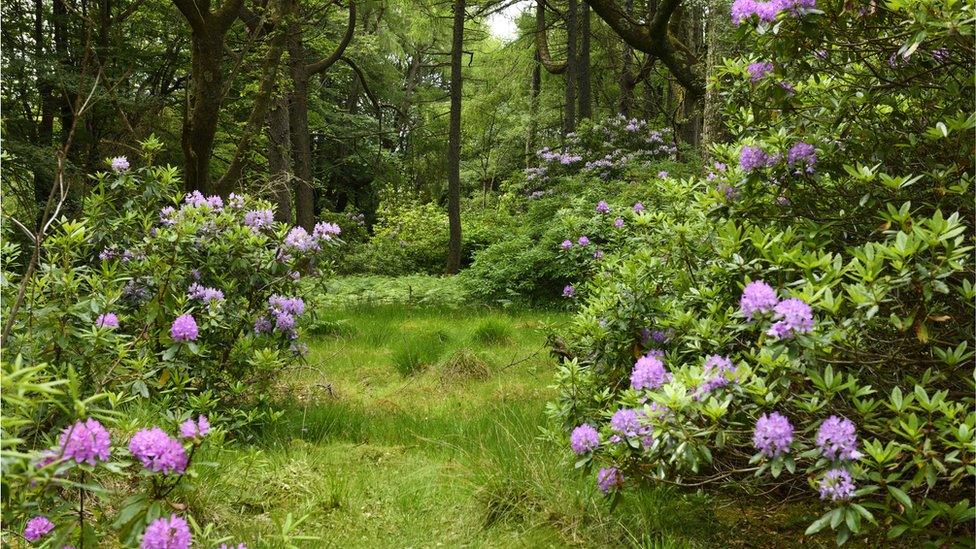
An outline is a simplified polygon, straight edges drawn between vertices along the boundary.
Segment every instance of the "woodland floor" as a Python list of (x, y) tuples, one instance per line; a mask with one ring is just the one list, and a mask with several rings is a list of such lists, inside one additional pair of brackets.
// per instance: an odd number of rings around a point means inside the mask
[(507, 312), (467, 309), (429, 309), (383, 306), (335, 310), (332, 321), (313, 337), (307, 367), (283, 381), (283, 417), (248, 444), (232, 444), (203, 457), (212, 464), (195, 482), (196, 492), (187, 503), (236, 539), (261, 541), (251, 546), (283, 546), (278, 540), (285, 522), (305, 518), (294, 530), (319, 539), (297, 542), (300, 547), (692, 547), (777, 546), (762, 540), (797, 538), (811, 515), (781, 516), (768, 526), (770, 513), (717, 502), (702, 495), (684, 495), (662, 488), (630, 489), (611, 515), (608, 502), (595, 490), (593, 477), (575, 469), (568, 451), (538, 437), (547, 423), (543, 407), (550, 398), (553, 362), (545, 348), (545, 328), (568, 319), (562, 312)]

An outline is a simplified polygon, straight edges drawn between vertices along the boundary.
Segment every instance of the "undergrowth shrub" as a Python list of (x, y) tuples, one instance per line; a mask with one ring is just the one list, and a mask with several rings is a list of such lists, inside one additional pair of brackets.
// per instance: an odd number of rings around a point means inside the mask
[(560, 395), (548, 412), (562, 427), (552, 435), (568, 443), (582, 468), (597, 468), (596, 483), (607, 494), (618, 498), (631, 483), (660, 480), (686, 487), (737, 487), (745, 493), (821, 500), (824, 513), (807, 528), (807, 536), (833, 529), (838, 545), (860, 536), (867, 545), (945, 546), (971, 543), (976, 515), (972, 502), (976, 421), (973, 378), (974, 308), (971, 145), (976, 118), (959, 108), (958, 94), (972, 95), (973, 50), (961, 43), (973, 36), (960, 5), (896, 2), (852, 10), (832, 1), (814, 10), (811, 3), (783, 9), (774, 23), (754, 20), (757, 3), (741, 0), (732, 8), (754, 53), (727, 62), (716, 84), (728, 105), (749, 105), (726, 112), (738, 142), (713, 148), (715, 164), (705, 179), (665, 180), (661, 198), (677, 206), (650, 205), (624, 226), (626, 245), (576, 293), (582, 304), (561, 345), (568, 358), (556, 374)]
[[(96, 174), (78, 218), (54, 220), (38, 252), (37, 272), (25, 281), (16, 266), (20, 249), (5, 238), (3, 250), (2, 296), (7, 320), (22, 286), (25, 303), (12, 318), (14, 327), (4, 349), (2, 442), (4, 537), (26, 523), (22, 538), (56, 547), (77, 539), (79, 546), (100, 546), (105, 536), (117, 537), (122, 545), (162, 546), (165, 536), (177, 536), (168, 547), (187, 547), (194, 536), (204, 544), (219, 543), (211, 526), (202, 527), (175, 513), (184, 480), (192, 475), (193, 458), (213, 420), (223, 434), (247, 436), (243, 429), (280, 416), (268, 406), (274, 379), (304, 356), (300, 325), (305, 308), (300, 280), (308, 274), (324, 276), (329, 267), (329, 249), (338, 243), (339, 227), (322, 221), (311, 232), (274, 223), (270, 203), (243, 195), (205, 197), (198, 192), (182, 196), (177, 170), (150, 163), (159, 144), (152, 138), (143, 143), (147, 165), (133, 170), (125, 157), (111, 159), (112, 172)], [(165, 413), (155, 425), (136, 425), (123, 419), (128, 408), (149, 401)]]

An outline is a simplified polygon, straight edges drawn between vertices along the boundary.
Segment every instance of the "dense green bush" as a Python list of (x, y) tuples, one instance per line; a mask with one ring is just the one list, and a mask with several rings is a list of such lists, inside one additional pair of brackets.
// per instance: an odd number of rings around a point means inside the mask
[[(739, 142), (714, 148), (716, 164), (704, 180), (667, 181), (660, 197), (681, 207), (650, 205), (639, 221), (626, 225), (628, 244), (579, 292), (586, 298), (564, 340), (570, 359), (558, 371), (559, 398), (549, 406), (551, 415), (568, 431), (581, 468), (599, 464), (598, 485), (609, 494), (633, 481), (658, 479), (690, 487), (732, 485), (751, 493), (820, 496), (830, 507), (807, 531), (835, 530), (838, 544), (861, 535), (873, 546), (895, 537), (908, 545), (971, 543), (974, 517), (971, 489), (974, 481), (973, 315), (971, 147), (975, 118), (958, 109), (957, 93), (972, 95), (973, 50), (962, 43), (973, 35), (960, 5), (897, 2), (850, 11), (833, 2), (817, 10), (786, 9), (775, 24), (743, 24), (742, 38), (762, 54), (728, 62), (717, 84), (732, 106), (727, 114)], [(733, 13), (748, 13), (756, 4), (738, 0)]]
[[(193, 192), (175, 207), (180, 181), (174, 168), (150, 166), (98, 174), (79, 218), (55, 223), (41, 250), (37, 274), (26, 285), (27, 305), (19, 310), (6, 351), (11, 358), (20, 354), (28, 365), (45, 363), (55, 377), (64, 379), (72, 367), (78, 375), (82, 397), (105, 391), (159, 398), (164, 404), (211, 414), (226, 409), (244, 424), (258, 418), (247, 406), (265, 399), (270, 382), (302, 354), (298, 323), (304, 309), (299, 281), (306, 274), (325, 275), (330, 247), (337, 242), (335, 226), (322, 222), (312, 234), (273, 223), (269, 203), (233, 194), (227, 201)], [(13, 303), (22, 277), (16, 271), (4, 270), (4, 303)], [(8, 244), (4, 251), (5, 267), (14, 263), (18, 250)]]

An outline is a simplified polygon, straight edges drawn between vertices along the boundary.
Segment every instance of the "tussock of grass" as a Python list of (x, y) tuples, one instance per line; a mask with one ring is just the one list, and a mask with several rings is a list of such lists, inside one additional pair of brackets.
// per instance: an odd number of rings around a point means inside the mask
[(510, 342), (512, 338), (513, 330), (510, 324), (499, 319), (490, 317), (481, 321), (474, 329), (471, 336), (473, 341), (485, 345), (493, 345), (504, 344)]
[(466, 348), (461, 348), (450, 355), (446, 360), (442, 361), (439, 367), (439, 374), (442, 381), (446, 383), (450, 383), (458, 380), (479, 379), (488, 379), (491, 375), (491, 366), (471, 350)]
[(436, 364), (445, 351), (447, 341), (449, 337), (445, 332), (439, 331), (421, 333), (415, 336), (404, 338), (392, 352), (392, 361), (395, 368), (402, 376), (412, 375), (430, 366)]

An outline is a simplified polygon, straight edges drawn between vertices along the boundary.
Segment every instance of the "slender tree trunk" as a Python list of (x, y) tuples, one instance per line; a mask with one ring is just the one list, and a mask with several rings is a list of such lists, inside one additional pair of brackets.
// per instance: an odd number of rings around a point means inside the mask
[(707, 41), (706, 74), (708, 85), (704, 101), (703, 127), (701, 144), (706, 150), (708, 145), (727, 141), (730, 137), (725, 125), (722, 110), (721, 98), (713, 82), (715, 75), (716, 67), (720, 66), (732, 47), (732, 31), (729, 12), (730, 6), (726, 0), (714, 0), (708, 4), (708, 14), (706, 20)]
[[(702, 96), (693, 90), (682, 88), (682, 102), (681, 127), (682, 138), (685, 142), (693, 146), (697, 146), (700, 140), (701, 126), (701, 102)], [(683, 16), (679, 22), (683, 28), (686, 39), (685, 44), (692, 54), (697, 57), (702, 41), (702, 9), (690, 4), (678, 14)]]
[[(41, 147), (49, 147), (53, 144), (55, 110), (57, 106), (57, 101), (54, 96), (54, 89), (48, 74), (38, 73), (37, 78), (37, 88), (41, 113), (39, 122), (36, 132), (37, 145)], [(45, 54), (44, 49), (48, 43), (47, 37), (44, 31), (44, 17), (43, 0), (35, 0), (35, 19), (34, 24), (35, 56), (38, 61), (44, 58)], [(33, 175), (35, 201), (38, 205), (38, 215), (46, 197), (50, 194), (52, 177), (49, 172), (39, 165), (35, 165)]]
[(305, 63), (307, 54), (301, 39), (299, 23), (297, 21), (292, 23), (289, 33), (288, 45), (292, 83), (292, 91), (289, 101), (289, 118), (291, 135), (292, 155), (295, 171), (296, 182), (295, 199), (296, 223), (310, 231), (313, 227), (315, 222), (315, 204), (310, 153), (310, 139), (308, 121), (308, 88), (309, 78)]
[[(622, 57), (622, 67), (619, 79), (620, 92), (619, 109), (619, 113), (625, 117), (629, 118), (633, 112), (635, 103), (634, 96), (634, 89), (635, 85), (631, 73), (631, 59), (633, 50), (630, 45), (624, 42)], [(632, 15), (633, 11), (633, 0), (626, 0), (625, 6), (628, 15)]]
[(465, 0), (453, 0), (453, 27), (451, 65), (451, 82), (450, 95), (451, 103), (450, 116), (448, 162), (448, 206), (449, 228), (449, 249), (446, 270), (447, 274), (456, 274), (460, 268), (461, 251), (460, 180), (461, 116), (462, 88), (462, 59), (465, 6)]
[(578, 29), (578, 0), (569, 0), (567, 8), (567, 65), (565, 81), (565, 93), (562, 132), (564, 137), (575, 130), (576, 116), (576, 105), (577, 97), (576, 82), (578, 71), (577, 47)]
[(578, 66), (579, 68), (578, 76), (579, 80), (579, 119), (591, 119), (593, 115), (592, 110), (591, 85), (590, 54), (591, 49), (590, 42), (590, 31), (591, 15), (589, 5), (584, 2), (582, 6), (581, 23), (581, 47)]
[(291, 186), (292, 170), (289, 113), (287, 97), (283, 96), (276, 100), (268, 115), (268, 122), (266, 132), (269, 144), (268, 157), (271, 191), (275, 208), (275, 220), (289, 224), (293, 223)]
[(525, 154), (525, 163), (526, 167), (531, 167), (536, 165), (536, 146), (538, 127), (539, 97), (541, 89), (541, 63), (539, 52), (536, 51), (532, 70), (530, 98), (530, 116)]
[(309, 53), (303, 41), (302, 22), (297, 19), (292, 19), (289, 25), (286, 46), (289, 54), (290, 68), (293, 89), (289, 101), (289, 119), (291, 135), (292, 159), (294, 163), (296, 180), (295, 205), (297, 224), (311, 231), (316, 221), (316, 195), (313, 183), (311, 148), (311, 140), (308, 117), (308, 98), (310, 77), (327, 71), (340, 58), (354, 35), (356, 16), (356, 6), (354, 1), (350, 0), (347, 27), (344, 35), (337, 48), (329, 56), (307, 65)]

